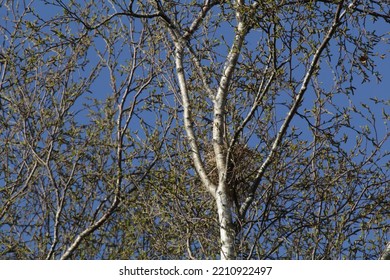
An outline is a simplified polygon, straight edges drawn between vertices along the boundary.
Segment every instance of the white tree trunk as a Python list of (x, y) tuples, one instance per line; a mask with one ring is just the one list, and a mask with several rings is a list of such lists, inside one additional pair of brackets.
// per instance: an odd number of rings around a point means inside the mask
[[(220, 252), (221, 256), (221, 260), (235, 259), (235, 248), (234, 244), (235, 238), (235, 234), (233, 224), (232, 214), (233, 208), (233, 204), (231, 200), (227, 194), (227, 191), (222, 189), (217, 191), (216, 196), (216, 203), (218, 211), (220, 234), (221, 250)], [(224, 185), (220, 187), (225, 188)]]
[[(237, 21), (237, 32), (226, 60), (219, 84), (215, 95), (212, 95), (212, 90), (206, 85), (204, 90), (210, 94), (214, 104), (213, 135), (213, 145), (218, 173), (218, 184), (213, 184), (209, 178), (202, 160), (198, 145), (198, 140), (193, 125), (192, 111), (189, 93), (183, 65), (184, 50), (188, 44), (188, 40), (191, 35), (197, 28), (207, 12), (211, 4), (207, 2), (199, 15), (195, 20), (188, 31), (183, 34), (180, 31), (168, 18), (160, 7), (156, 7), (167, 25), (175, 46), (175, 64), (183, 105), (184, 128), (186, 132), (188, 142), (191, 149), (191, 155), (196, 171), (204, 185), (215, 198), (218, 211), (219, 227), (220, 227), (221, 259), (235, 259), (235, 253), (234, 247), (235, 234), (233, 224), (233, 203), (230, 197), (227, 188), (227, 156), (225, 143), (227, 143), (225, 127), (226, 101), (230, 84), (241, 50), (245, 37), (249, 30), (243, 22), (241, 13), (239, 8), (236, 13)], [(243, 6), (243, 0), (237, 0), (237, 6)], [(196, 60), (194, 65), (201, 65)], [(203, 70), (199, 66), (201, 75)]]

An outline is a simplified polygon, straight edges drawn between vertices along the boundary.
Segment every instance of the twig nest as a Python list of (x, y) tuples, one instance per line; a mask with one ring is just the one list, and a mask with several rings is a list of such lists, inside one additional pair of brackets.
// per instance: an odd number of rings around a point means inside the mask
[[(245, 199), (249, 188), (254, 178), (259, 165), (259, 153), (255, 150), (246, 146), (248, 145), (237, 143), (232, 149), (228, 165), (227, 180), (228, 187), (231, 196), (236, 202), (240, 202)], [(213, 184), (218, 184), (218, 170), (217, 170), (215, 153), (212, 145), (207, 145), (205, 151), (205, 163), (209, 178)], [(225, 157), (228, 150), (226, 146), (225, 153)]]

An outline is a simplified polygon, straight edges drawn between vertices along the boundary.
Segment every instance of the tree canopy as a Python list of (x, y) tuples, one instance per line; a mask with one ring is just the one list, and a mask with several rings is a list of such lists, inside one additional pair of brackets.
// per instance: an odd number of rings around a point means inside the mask
[(362, 86), (382, 81), (388, 75), (377, 65), (388, 59), (390, 10), (387, 1), (350, 0), (346, 1), (283, 0), (279, 1), (209, 0), (180, 1), (162, 0), (103, 1), (95, 0), (71, 1), (3, 1), (0, 28), (0, 159), (0, 257), (12, 259), (353, 259), (377, 259), (383, 257), (388, 239), (390, 218), (388, 94), (379, 91), (362, 94), (359, 90)]

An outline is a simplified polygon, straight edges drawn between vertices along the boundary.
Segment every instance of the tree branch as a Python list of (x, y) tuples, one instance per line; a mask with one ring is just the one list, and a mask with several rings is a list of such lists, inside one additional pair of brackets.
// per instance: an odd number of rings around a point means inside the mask
[[(318, 62), (320, 58), (323, 51), (324, 51), (340, 23), (341, 19), (345, 16), (346, 10), (342, 11), (344, 1), (341, 1), (338, 5), (335, 15), (334, 19), (331, 26), (323, 40), (321, 44), (318, 48), (313, 57), (308, 70), (307, 71), (300, 89), (298, 93), (295, 97), (295, 99), (282, 125), (279, 130), (275, 139), (273, 143), (270, 151), (267, 157), (258, 171), (255, 179), (251, 187), (250, 196), (245, 200), (240, 209), (239, 213), (241, 217), (245, 216), (246, 212), (253, 200), (255, 196), (254, 195), (259, 184), (264, 174), (268, 167), (271, 163), (279, 147), (288, 128), (290, 123), (295, 115), (300, 105), (304, 95), (306, 93), (307, 87), (312, 77), (316, 70)], [(353, 5), (355, 1), (350, 4), (350, 6)]]

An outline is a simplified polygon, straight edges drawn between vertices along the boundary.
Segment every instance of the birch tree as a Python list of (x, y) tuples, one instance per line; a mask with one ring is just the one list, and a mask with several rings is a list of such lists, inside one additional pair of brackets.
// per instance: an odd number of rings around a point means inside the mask
[[(171, 52), (176, 74), (180, 105), (183, 109), (182, 120), (194, 168), (202, 183), (214, 199), (217, 210), (220, 235), (220, 259), (233, 259), (239, 256), (246, 258), (280, 256), (278, 251), (286, 250), (289, 256), (299, 258), (342, 258), (345, 243), (358, 243), (351, 233), (365, 232), (367, 226), (365, 221), (375, 216), (376, 222), (367, 227), (378, 228), (382, 239), (386, 232), (389, 214), (385, 206), (388, 200), (388, 154), (383, 148), (388, 141), (387, 114), (383, 111), (384, 134), (373, 133), (382, 125), (367, 104), (362, 104), (364, 113), (354, 105), (355, 78), (360, 75), (365, 83), (372, 78), (381, 79), (375, 68), (375, 56), (384, 57), (374, 53), (374, 47), (385, 38), (369, 30), (368, 18), (389, 23), (389, 10), (385, 3), (374, 1), (208, 1), (182, 2), (164, 1), (131, 2), (129, 9), (131, 14), (140, 17), (147, 15), (161, 24), (159, 36), (169, 33), (165, 49)], [(364, 128), (352, 123), (353, 113), (364, 117), (357, 121), (369, 124)], [(367, 195), (375, 201), (370, 211), (362, 211), (369, 205), (361, 199)], [(236, 248), (238, 242), (243, 246), (245, 238), (251, 239), (246, 250)], [(334, 75), (330, 84), (320, 80), (327, 75)], [(359, 230), (352, 229), (359, 221), (364, 224)], [(348, 140), (352, 135), (357, 137), (355, 142)], [(362, 151), (363, 145), (370, 145), (369, 149)], [(340, 235), (330, 233), (339, 230)], [(377, 97), (374, 102), (382, 103)], [(212, 143), (211, 150), (206, 143)]]
[[(0, 99), (4, 164), (1, 168), (1, 223), (2, 256), (10, 258), (65, 258), (215, 259), (377, 259), (381, 257), (388, 241), (389, 206), (388, 99), (384, 93), (363, 94), (358, 87), (381, 80), (377, 65), (385, 61), (388, 48), (389, 7), (385, 1), (243, 1), (163, 1), (159, 0), (121, 1), (54, 1), (42, 1), (56, 11), (45, 18), (34, 1), (28, 6), (6, 0), (8, 11), (0, 28), (5, 37), (0, 58), (2, 74)], [(96, 98), (101, 86), (107, 85), (105, 97)]]

